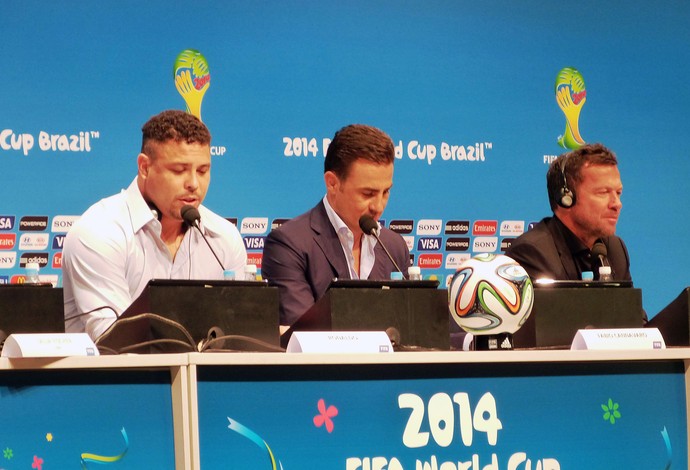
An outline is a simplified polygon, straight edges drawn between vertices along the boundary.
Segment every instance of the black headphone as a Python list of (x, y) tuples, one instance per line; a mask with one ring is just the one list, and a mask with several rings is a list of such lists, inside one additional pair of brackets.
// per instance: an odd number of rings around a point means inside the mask
[(563, 185), (558, 191), (557, 200), (558, 205), (564, 208), (569, 208), (573, 206), (576, 202), (576, 198), (575, 194), (568, 186), (566, 175), (566, 165), (568, 158), (567, 153), (559, 164)]
[(161, 212), (153, 202), (146, 200), (146, 202), (153, 215), (156, 219), (160, 221), (162, 217), (162, 213)]

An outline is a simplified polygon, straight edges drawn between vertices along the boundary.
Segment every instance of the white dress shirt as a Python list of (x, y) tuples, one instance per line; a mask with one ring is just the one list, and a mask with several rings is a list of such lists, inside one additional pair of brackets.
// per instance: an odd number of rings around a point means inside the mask
[[(65, 239), (63, 251), (63, 284), (66, 332), (86, 332), (94, 339), (101, 335), (140, 294), (150, 279), (223, 279), (223, 270), (197, 230), (187, 229), (174, 260), (161, 237), (161, 224), (153, 214), (140, 192), (135, 179), (128, 188), (91, 206), (71, 228)], [(246, 252), (242, 238), (235, 225), (200, 205), (201, 229), (226, 270), (243, 272), (246, 261)]]
[(347, 261), (351, 279), (368, 279), (375, 262), (375, 255), (374, 248), (377, 242), (375, 236), (363, 234), (360, 256), (359, 273), (355, 270), (355, 262), (353, 253), (354, 241), (354, 235), (341, 218), (337, 214), (330, 205), (326, 196), (323, 201), (329, 220), (333, 226), (337, 234)]

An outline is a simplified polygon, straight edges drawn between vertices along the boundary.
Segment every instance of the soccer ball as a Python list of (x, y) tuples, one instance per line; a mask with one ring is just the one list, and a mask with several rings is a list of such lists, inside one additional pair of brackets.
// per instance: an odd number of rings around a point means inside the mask
[(458, 325), (466, 331), (475, 335), (496, 335), (504, 333), (512, 334), (520, 328), (530, 315), (533, 304), (533, 284), (527, 272), (513, 259), (505, 255), (484, 253), (477, 255), (461, 264), (454, 275), (448, 289), (450, 314)]

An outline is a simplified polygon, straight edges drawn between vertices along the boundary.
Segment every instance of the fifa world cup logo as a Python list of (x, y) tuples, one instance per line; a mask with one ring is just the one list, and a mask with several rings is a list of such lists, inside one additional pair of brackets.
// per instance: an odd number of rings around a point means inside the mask
[(192, 49), (188, 49), (181, 52), (177, 57), (174, 64), (174, 79), (176, 88), (184, 100), (187, 106), (187, 112), (195, 116), (201, 120), (201, 106), (204, 95), (210, 85), (210, 73), (208, 64), (204, 56), (198, 51)]
[(580, 133), (579, 126), (579, 119), (582, 108), (586, 101), (586, 92), (584, 80), (582, 75), (577, 69), (570, 67), (566, 67), (559, 72), (556, 79), (555, 88), (556, 100), (566, 119), (566, 126), (564, 134), (558, 137), (558, 142), (561, 147), (569, 149), (576, 149), (585, 144), (585, 142)]

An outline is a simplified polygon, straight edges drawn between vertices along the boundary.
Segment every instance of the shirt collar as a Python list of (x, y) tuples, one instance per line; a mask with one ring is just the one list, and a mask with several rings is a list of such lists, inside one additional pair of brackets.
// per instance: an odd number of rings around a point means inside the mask
[(354, 235), (347, 225), (337, 214), (330, 205), (325, 195), (323, 202), (328, 218), (336, 232), (346, 258), (351, 278), (354, 279), (358, 278), (365, 279), (369, 277), (375, 261), (375, 255), (374, 248), (377, 244), (377, 240), (374, 236), (363, 234), (362, 245), (360, 255), (360, 270), (359, 275), (354, 269), (353, 249), (354, 245)]
[(129, 209), (132, 226), (135, 233), (142, 229), (146, 225), (157, 220), (153, 213), (152, 209), (148, 205), (140, 191), (137, 182), (136, 176), (129, 186), (124, 192), (125, 194), (126, 203)]
[[(136, 177), (124, 192), (127, 205), (129, 208), (132, 226), (135, 233), (140, 230), (149, 223), (157, 222), (157, 217), (154, 210), (151, 209), (141, 193), (137, 183)], [(223, 233), (223, 228), (216, 215), (201, 204), (198, 209), (201, 217), (200, 222), (200, 227), (204, 235), (219, 235)]]
[(331, 206), (326, 196), (324, 196), (323, 201), (326, 211), (328, 217), (337, 234), (345, 233), (353, 236), (352, 232), (342, 219), (338, 215)]

